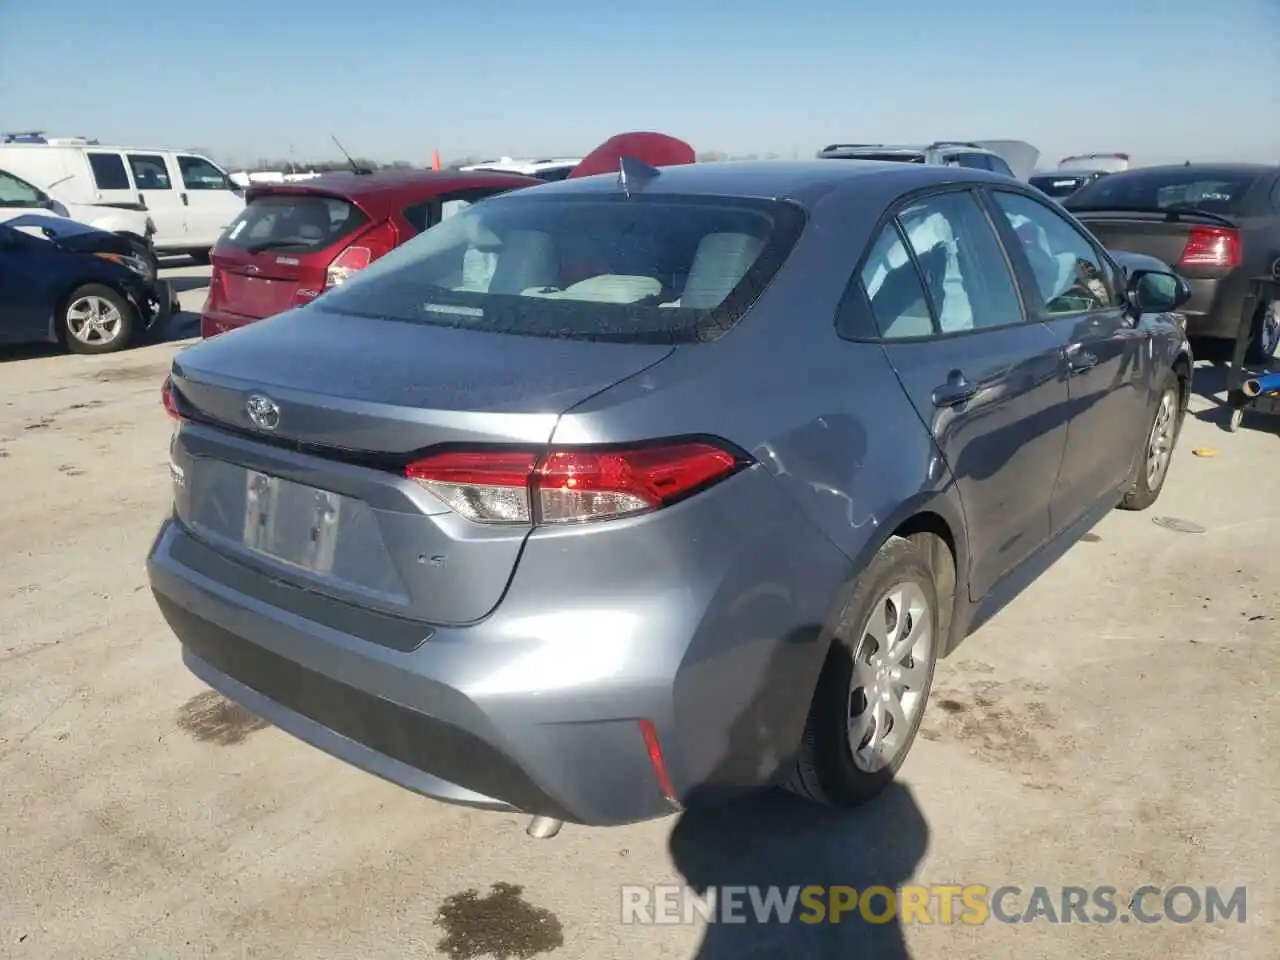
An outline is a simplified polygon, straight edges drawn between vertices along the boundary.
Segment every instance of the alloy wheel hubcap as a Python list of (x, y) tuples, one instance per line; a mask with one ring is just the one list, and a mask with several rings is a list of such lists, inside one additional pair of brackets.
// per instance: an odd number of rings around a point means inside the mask
[(871, 774), (895, 762), (904, 750), (915, 723), (924, 706), (934, 636), (932, 612), (921, 585), (909, 581), (892, 586), (877, 600), (857, 640), (849, 701), (848, 740), (855, 767)]
[(1146, 479), (1148, 489), (1154, 491), (1158, 488), (1167, 469), (1172, 452), (1174, 435), (1176, 400), (1172, 390), (1167, 390), (1162, 397), (1151, 431), (1147, 452), (1146, 465)]
[(111, 343), (119, 336), (123, 321), (120, 311), (117, 307), (104, 298), (96, 296), (85, 296), (77, 299), (69, 305), (67, 312), (67, 327), (72, 336), (82, 343), (94, 345), (101, 345)]

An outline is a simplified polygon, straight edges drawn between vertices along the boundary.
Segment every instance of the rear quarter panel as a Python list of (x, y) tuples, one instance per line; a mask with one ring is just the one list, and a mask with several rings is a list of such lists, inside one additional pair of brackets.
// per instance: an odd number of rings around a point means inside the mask
[[(943, 517), (964, 551), (962, 510), (943, 463), (878, 344), (844, 341), (835, 333), (834, 314), (881, 208), (862, 191), (857, 199), (830, 195), (812, 210), (812, 219), (786, 265), (742, 321), (716, 342), (678, 347), (673, 356), (563, 414), (552, 437), (556, 443), (622, 442), (689, 434), (718, 435), (750, 453), (758, 463), (750, 472), (768, 478), (770, 494), (754, 498), (721, 521), (742, 529), (745, 557), (721, 572), (713, 604), (684, 659), (675, 707), (682, 728), (704, 730), (697, 756), (687, 756), (694, 783), (715, 766), (717, 744), (732, 744), (749, 725), (758, 763), (791, 755), (799, 741), (810, 697), (854, 577), (902, 520), (927, 509)], [(753, 642), (727, 624), (760, 621), (781, 625), (778, 608), (788, 609), (791, 628)], [(684, 690), (698, 690), (697, 676), (715, 678), (712, 704)], [(719, 768), (713, 781), (749, 782), (750, 771)], [(521, 570), (540, 551), (536, 533), (527, 543)], [(744, 620), (740, 612), (755, 604), (759, 614)], [(721, 758), (732, 767), (735, 750)]]

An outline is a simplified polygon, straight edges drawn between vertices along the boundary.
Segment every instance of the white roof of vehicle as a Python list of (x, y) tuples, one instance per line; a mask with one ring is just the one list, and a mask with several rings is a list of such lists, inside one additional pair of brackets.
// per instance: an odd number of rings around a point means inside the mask
[(503, 157), (496, 160), (488, 160), (459, 168), (466, 172), (481, 170), (500, 171), (531, 175), (546, 169), (577, 166), (583, 158), (546, 158), (540, 159)]

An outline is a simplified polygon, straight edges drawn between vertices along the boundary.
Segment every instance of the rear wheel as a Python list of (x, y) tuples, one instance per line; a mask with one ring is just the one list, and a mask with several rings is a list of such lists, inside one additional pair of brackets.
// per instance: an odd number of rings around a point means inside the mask
[(99, 284), (87, 284), (74, 291), (65, 301), (60, 318), (66, 346), (71, 352), (83, 354), (99, 354), (113, 352), (124, 348), (132, 338), (136, 323), (134, 309), (128, 301), (113, 289)]
[(884, 544), (863, 573), (843, 615), (816, 689), (796, 766), (787, 785), (793, 792), (829, 806), (854, 807), (872, 799), (890, 783), (911, 747), (924, 712), (941, 643), (937, 593), (927, 554), (922, 545), (894, 536)]
[(1120, 507), (1127, 510), (1144, 510), (1154, 504), (1162, 490), (1179, 433), (1181, 422), (1181, 402), (1179, 381), (1171, 369), (1166, 375), (1151, 426), (1146, 435), (1145, 446), (1135, 465), (1131, 486), (1121, 502)]
[(1266, 365), (1275, 357), (1280, 348), (1280, 304), (1272, 303), (1259, 304), (1253, 323), (1252, 334), (1246, 359), (1251, 365)]

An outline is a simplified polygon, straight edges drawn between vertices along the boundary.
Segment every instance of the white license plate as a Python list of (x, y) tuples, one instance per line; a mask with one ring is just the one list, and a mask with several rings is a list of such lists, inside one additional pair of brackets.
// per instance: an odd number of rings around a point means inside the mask
[(311, 572), (326, 573), (332, 571), (337, 544), (341, 502), (339, 495), (253, 471), (246, 471), (243, 543), (250, 550)]

